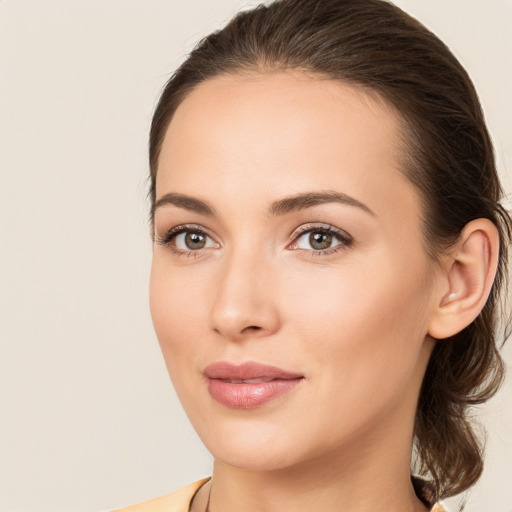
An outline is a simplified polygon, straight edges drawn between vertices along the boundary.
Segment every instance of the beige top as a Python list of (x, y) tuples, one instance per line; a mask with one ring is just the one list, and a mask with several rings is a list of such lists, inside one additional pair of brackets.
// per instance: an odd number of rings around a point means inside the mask
[[(210, 479), (206, 478), (188, 485), (170, 494), (135, 505), (125, 508), (116, 510), (112, 512), (189, 512), (191, 502), (194, 496), (201, 486)], [(445, 512), (445, 509), (439, 504), (435, 504), (430, 512)]]
[(188, 512), (190, 507), (191, 502), (195, 494), (203, 484), (207, 482), (210, 478), (205, 478), (184, 487), (170, 494), (135, 505), (125, 508), (116, 510), (112, 512)]

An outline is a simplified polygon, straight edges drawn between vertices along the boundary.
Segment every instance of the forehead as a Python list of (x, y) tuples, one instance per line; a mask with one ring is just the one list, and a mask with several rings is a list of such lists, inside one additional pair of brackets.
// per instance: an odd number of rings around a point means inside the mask
[[(261, 134), (286, 130), (286, 139), (280, 136), (277, 143), (294, 142), (293, 135), (299, 135), (299, 129), (307, 126), (322, 131), (324, 136), (329, 132), (333, 136), (346, 134), (348, 128), (356, 136), (371, 137), (375, 138), (390, 133), (387, 141), (397, 150), (402, 140), (405, 123), (393, 108), (376, 93), (354, 85), (295, 70), (260, 73), (223, 75), (202, 82), (189, 93), (178, 107), (168, 128), (169, 138), (182, 134), (184, 129), (193, 128), (194, 138), (212, 139), (214, 135), (210, 129), (214, 124), (217, 129), (225, 128), (218, 135), (229, 134), (229, 127), (236, 125), (238, 135), (255, 135), (251, 128), (259, 130)], [(297, 130), (291, 130), (292, 124), (296, 125)], [(172, 128), (177, 126), (179, 133)]]
[[(156, 188), (157, 196), (173, 191), (194, 195), (205, 193), (212, 197), (235, 197), (236, 193), (248, 190), (269, 200), (307, 190), (337, 190), (374, 204), (373, 211), (388, 208), (390, 199), (403, 189), (405, 199), (415, 208), (419, 199), (401, 171), (404, 144), (403, 121), (392, 107), (375, 95), (371, 95), (360, 88), (341, 82), (290, 71), (247, 75), (225, 75), (203, 82), (190, 93), (178, 108), (167, 130), (159, 159)], [(275, 198), (268, 197), (270, 192)]]

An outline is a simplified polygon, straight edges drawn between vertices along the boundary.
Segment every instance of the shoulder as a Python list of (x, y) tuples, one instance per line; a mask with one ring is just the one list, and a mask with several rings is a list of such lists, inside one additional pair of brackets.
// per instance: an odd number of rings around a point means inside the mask
[(190, 503), (197, 490), (210, 478), (205, 478), (184, 487), (170, 494), (141, 503), (121, 509), (118, 509), (112, 512), (188, 512)]
[(430, 512), (446, 512), (442, 505), (438, 503), (432, 507), (432, 508)]

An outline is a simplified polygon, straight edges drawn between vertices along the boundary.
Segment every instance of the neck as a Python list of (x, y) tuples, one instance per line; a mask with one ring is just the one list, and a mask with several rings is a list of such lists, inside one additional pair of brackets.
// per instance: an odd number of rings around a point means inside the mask
[[(326, 512), (391, 512), (427, 512), (426, 508), (416, 496), (410, 478), (410, 446), (400, 449), (399, 442), (389, 444), (369, 443), (367, 436), (365, 449), (353, 446), (351, 450), (344, 450), (282, 470), (260, 471), (241, 469), (216, 461), (210, 488), (205, 489), (210, 499), (210, 512), (300, 512), (319, 510)], [(411, 433), (399, 432), (404, 435), (412, 437)]]

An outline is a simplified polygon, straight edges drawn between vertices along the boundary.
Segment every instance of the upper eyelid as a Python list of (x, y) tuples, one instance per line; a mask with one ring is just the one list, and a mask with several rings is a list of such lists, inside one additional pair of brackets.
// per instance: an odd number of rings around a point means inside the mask
[(192, 232), (196, 231), (206, 235), (211, 236), (209, 230), (203, 226), (198, 224), (181, 224), (174, 226), (169, 229), (164, 230), (163, 236), (170, 234), (175, 234), (177, 233), (190, 231)]
[(219, 242), (216, 239), (207, 229), (200, 225), (196, 224), (181, 224), (164, 231), (162, 235), (155, 234), (155, 241), (161, 244), (165, 244), (176, 238), (180, 234), (187, 232), (198, 232), (210, 238), (217, 243)]
[(300, 226), (291, 232), (290, 236), (293, 240), (299, 236), (309, 232), (317, 230), (319, 231), (323, 230), (337, 234), (341, 237), (346, 238), (353, 240), (353, 237), (346, 231), (336, 227), (330, 224), (320, 222), (316, 223), (308, 223)]

